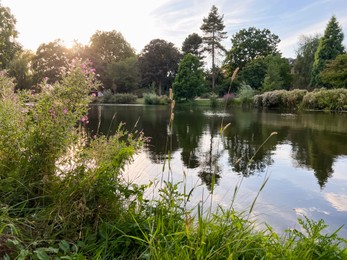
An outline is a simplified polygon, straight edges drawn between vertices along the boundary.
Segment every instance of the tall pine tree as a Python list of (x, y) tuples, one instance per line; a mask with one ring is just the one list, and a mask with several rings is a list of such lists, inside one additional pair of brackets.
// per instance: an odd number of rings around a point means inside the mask
[(320, 74), (325, 67), (327, 61), (335, 59), (339, 55), (344, 53), (344, 47), (342, 43), (344, 38), (342, 30), (335, 16), (332, 16), (325, 30), (324, 35), (320, 40), (317, 50), (315, 54), (315, 59), (313, 64), (311, 85), (315, 87), (322, 85)]
[(226, 38), (226, 32), (222, 30), (224, 30), (225, 26), (223, 22), (223, 16), (219, 15), (217, 7), (213, 5), (207, 18), (203, 18), (203, 23), (200, 29), (204, 32), (203, 43), (205, 44), (204, 51), (211, 53), (212, 59), (212, 89), (214, 89), (215, 83), (215, 73), (216, 75), (215, 62), (216, 55), (219, 51), (226, 52), (225, 48), (222, 46), (221, 41)]

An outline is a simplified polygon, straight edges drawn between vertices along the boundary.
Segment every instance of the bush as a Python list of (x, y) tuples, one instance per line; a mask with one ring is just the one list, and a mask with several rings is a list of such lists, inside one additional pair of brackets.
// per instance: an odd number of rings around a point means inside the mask
[(329, 90), (325, 89), (321, 89), (306, 94), (303, 99), (302, 104), (302, 108), (306, 109), (327, 110), (346, 111), (347, 109), (347, 89), (335, 89)]
[(169, 98), (165, 95), (159, 96), (154, 93), (146, 93), (143, 95), (145, 104), (150, 105), (165, 105), (170, 103), (170, 102)]
[(210, 106), (213, 108), (215, 108), (219, 106), (220, 104), (219, 99), (218, 101), (218, 96), (215, 94), (211, 94), (209, 99), (210, 103)]
[(263, 98), (262, 103), (264, 107), (269, 108), (279, 108), (283, 107), (284, 103), (284, 99), (287, 92), (286, 90), (276, 90), (274, 91), (266, 92), (263, 94)]
[(283, 102), (285, 107), (294, 109), (299, 107), (301, 104), (304, 97), (308, 92), (307, 90), (299, 89), (293, 89), (295, 90), (287, 91), (283, 98)]
[(250, 86), (245, 84), (241, 84), (238, 94), (239, 101), (243, 104), (251, 104), (253, 100), (253, 98), (255, 91)]
[(129, 93), (123, 93), (113, 94), (111, 90), (105, 90), (102, 96), (98, 99), (100, 103), (104, 103), (121, 104), (132, 104), (136, 103), (137, 97), (136, 95)]

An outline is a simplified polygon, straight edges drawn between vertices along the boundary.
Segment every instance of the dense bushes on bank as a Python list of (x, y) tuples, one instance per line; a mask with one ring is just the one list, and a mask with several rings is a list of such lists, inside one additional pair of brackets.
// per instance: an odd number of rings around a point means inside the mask
[(97, 101), (101, 103), (110, 104), (132, 104), (136, 103), (137, 99), (137, 96), (133, 94), (129, 93), (119, 93), (113, 94), (111, 90), (105, 90), (103, 94), (103, 96), (98, 97)]
[(273, 109), (273, 108), (296, 109), (329, 110), (346, 111), (347, 109), (347, 89), (318, 89), (312, 92), (309, 92), (306, 90), (295, 89), (290, 91), (284, 90), (278, 90), (267, 92), (253, 97), (253, 102), (256, 107), (261, 107)]

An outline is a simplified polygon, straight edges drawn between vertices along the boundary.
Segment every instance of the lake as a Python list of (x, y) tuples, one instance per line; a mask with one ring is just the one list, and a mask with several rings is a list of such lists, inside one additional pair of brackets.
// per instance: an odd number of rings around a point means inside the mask
[[(88, 129), (93, 135), (97, 132), (107, 135), (113, 134), (119, 123), (124, 121), (126, 129), (142, 131), (151, 138), (150, 142), (134, 159), (133, 163), (127, 167), (124, 174), (126, 179), (143, 185), (154, 180), (153, 195), (164, 179), (181, 183), (180, 190), (193, 190), (190, 205), (196, 205), (203, 201), (206, 209), (212, 205), (213, 210), (219, 205), (225, 208), (232, 207), (239, 211), (248, 211), (267, 177), (267, 183), (261, 191), (251, 214), (251, 219), (256, 220), (260, 227), (265, 222), (269, 224), (278, 232), (291, 228), (299, 228), (297, 218), (305, 216), (315, 220), (324, 219), (329, 226), (328, 232), (333, 232), (341, 226), (347, 224), (347, 113), (308, 112), (295, 114), (261, 111), (253, 109), (232, 108), (225, 111), (206, 107), (176, 107), (172, 128), (168, 127), (170, 112), (168, 106), (121, 105), (92, 105), (89, 112), (90, 123)], [(347, 239), (347, 226), (344, 226), (338, 234)], [(224, 126), (229, 125), (222, 134), (220, 130), (222, 122)], [(239, 187), (234, 198), (235, 186)], [(170, 158), (169, 166), (166, 158)], [(209, 194), (213, 189), (213, 195)]]

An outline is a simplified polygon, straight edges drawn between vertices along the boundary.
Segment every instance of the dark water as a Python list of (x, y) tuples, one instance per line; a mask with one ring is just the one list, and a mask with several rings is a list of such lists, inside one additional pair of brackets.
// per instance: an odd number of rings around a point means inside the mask
[[(235, 186), (239, 186), (238, 193), (232, 206), (238, 210), (247, 212), (265, 179), (269, 178), (264, 188), (260, 193), (252, 213), (253, 219), (257, 219), (258, 223), (267, 222), (280, 232), (288, 228), (299, 228), (296, 219), (305, 215), (315, 220), (324, 219), (330, 227), (327, 231), (331, 232), (347, 223), (347, 114), (338, 114), (318, 112), (294, 114), (286, 114), (253, 110), (233, 109), (226, 111), (197, 107), (175, 108), (173, 127), (169, 129), (169, 108), (164, 106), (92, 106), (90, 112), (90, 121), (89, 130), (95, 133), (99, 127), (99, 133), (112, 134), (120, 122), (125, 122), (128, 130), (136, 129), (144, 131), (145, 135), (152, 137), (150, 144), (135, 159), (133, 164), (127, 168), (127, 178), (139, 183), (146, 183), (150, 180), (159, 180), (169, 178), (176, 182), (182, 181), (188, 190), (194, 188), (191, 204), (195, 205), (201, 201), (212, 201), (213, 206), (230, 207), (234, 197)], [(168, 156), (170, 152), (170, 171), (167, 165), (163, 168), (163, 162)], [(347, 239), (347, 227), (343, 227), (339, 234)], [(230, 123), (221, 136), (220, 128), (223, 121), (224, 126)], [(277, 132), (264, 145), (263, 143), (273, 132)], [(207, 196), (213, 187), (213, 198)]]

